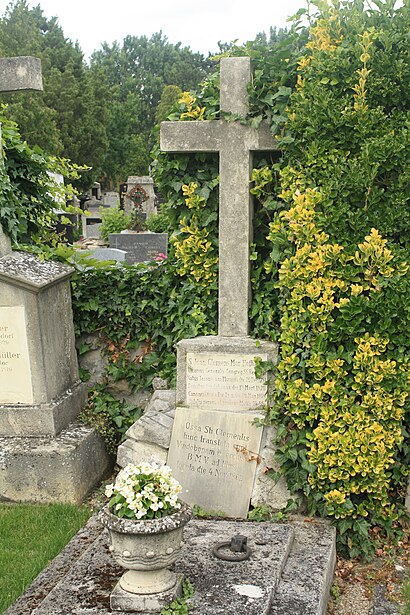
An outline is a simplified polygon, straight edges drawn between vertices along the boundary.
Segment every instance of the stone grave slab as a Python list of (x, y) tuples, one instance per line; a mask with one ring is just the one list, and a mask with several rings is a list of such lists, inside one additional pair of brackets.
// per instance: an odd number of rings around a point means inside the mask
[[(198, 526), (188, 524), (186, 529), (187, 549), (184, 567), (195, 588), (194, 607), (191, 615), (225, 615), (228, 611), (233, 614), (262, 615), (269, 615), (272, 599), (293, 544), (294, 532), (290, 526), (262, 523), (259, 528), (255, 523), (249, 531), (246, 524), (237, 524), (225, 521), (207, 523), (207, 534), (198, 532)], [(229, 541), (237, 532), (247, 536), (249, 546), (252, 552), (249, 560), (237, 563), (225, 562), (215, 557), (212, 552), (213, 545)]]
[[(335, 564), (335, 530), (323, 521), (309, 519), (310, 523), (295, 522), (284, 525), (265, 523), (222, 521), (194, 519), (187, 525), (185, 533), (185, 546), (175, 566), (175, 570), (193, 583), (195, 591), (190, 607), (191, 615), (325, 615)], [(116, 565), (108, 549), (109, 543), (108, 533), (100, 528), (95, 515), (78, 534), (38, 577), (15, 604), (7, 610), (6, 615), (111, 615), (109, 596), (123, 570)], [(211, 554), (212, 548), (219, 542), (229, 541), (232, 536), (239, 533), (246, 536), (252, 552), (250, 559), (238, 564), (217, 559)], [(124, 611), (115, 611), (120, 615), (125, 615)]]
[(168, 241), (168, 233), (152, 233), (148, 232), (138, 233), (126, 232), (124, 233), (114, 233), (109, 235), (109, 243), (110, 247), (127, 252), (126, 263), (130, 264), (153, 261), (161, 254), (167, 255)]

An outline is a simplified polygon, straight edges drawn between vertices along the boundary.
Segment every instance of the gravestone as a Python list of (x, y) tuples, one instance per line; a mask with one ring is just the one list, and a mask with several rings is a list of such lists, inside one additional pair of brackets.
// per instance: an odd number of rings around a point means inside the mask
[(154, 184), (152, 178), (148, 176), (130, 176), (127, 180), (127, 190), (124, 196), (124, 208), (127, 214), (132, 210), (136, 202), (140, 202), (142, 215), (146, 218), (151, 214), (155, 214), (157, 213), (155, 201)]
[[(220, 511), (230, 516), (246, 517), (258, 465), (261, 461), (259, 453), (265, 435), (255, 419), (261, 418), (268, 399), (270, 381), (255, 376), (255, 360), (276, 362), (277, 345), (249, 338), (250, 272), (249, 248), (252, 241), (252, 202), (249, 183), (253, 151), (274, 151), (278, 146), (265, 122), (257, 130), (245, 124), (221, 120), (161, 123), (161, 150), (168, 152), (219, 152), (220, 185), (219, 190), (219, 280), (218, 335), (180, 341), (177, 345), (177, 406), (167, 462), (183, 486), (183, 499), (208, 511)], [(251, 79), (250, 58), (221, 58), (221, 110), (245, 118), (248, 111), (247, 87)]]
[(102, 220), (101, 212), (102, 204), (101, 200), (99, 200), (93, 196), (85, 202), (85, 211), (88, 213), (83, 213), (81, 217), (82, 235), (85, 238), (94, 238), (99, 239)]
[[(95, 430), (74, 423), (86, 399), (87, 391), (80, 381), (75, 346), (69, 279), (73, 269), (60, 263), (41, 260), (31, 254), (11, 251), (11, 243), (0, 225), (0, 494), (0, 498), (13, 501), (62, 502), (79, 502), (102, 476), (109, 464), (103, 443)], [(24, 90), (24, 74), (28, 74), (27, 85), (29, 89), (41, 83), (41, 72), (37, 77), (30, 71), (20, 74), (18, 67), (39, 67), (39, 61), (31, 62), (30, 58), (5, 58), (7, 69), (12, 65), (17, 73), (9, 72), (6, 80), (2, 71), (4, 60), (0, 60), (0, 84), (3, 91)]]
[(111, 207), (115, 207), (120, 204), (119, 203), (119, 193), (112, 191), (111, 192), (107, 192), (102, 195), (101, 200), (103, 206), (113, 208)]
[(126, 253), (125, 263), (130, 264), (154, 261), (162, 255), (167, 256), (168, 238), (168, 233), (139, 232), (124, 231), (121, 233), (115, 233), (109, 234), (109, 242), (110, 248), (125, 251)]
[(91, 197), (97, 200), (101, 200), (101, 186), (100, 182), (94, 182), (92, 187), (91, 190)]

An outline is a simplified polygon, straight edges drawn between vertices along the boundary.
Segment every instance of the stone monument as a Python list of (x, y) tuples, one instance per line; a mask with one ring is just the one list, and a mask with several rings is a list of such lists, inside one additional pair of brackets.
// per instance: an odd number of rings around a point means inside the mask
[(152, 178), (148, 176), (130, 176), (127, 180), (127, 190), (124, 196), (124, 209), (128, 214), (131, 210), (135, 203), (140, 204), (141, 208), (141, 212), (144, 217), (147, 217), (151, 214), (156, 214), (157, 212), (155, 202), (154, 184)]
[[(220, 119), (211, 121), (165, 122), (161, 123), (161, 150), (168, 152), (219, 152), (220, 183), (219, 192), (219, 282), (218, 335), (182, 340), (177, 344), (177, 406), (167, 462), (184, 488), (183, 499), (208, 511), (219, 511), (229, 516), (246, 517), (258, 463), (261, 447), (265, 445), (266, 433), (256, 422), (268, 400), (268, 392), (272, 383), (255, 376), (255, 359), (276, 362), (277, 345), (249, 338), (250, 270), (249, 246), (252, 241), (252, 201), (249, 187), (253, 151), (277, 151), (277, 145), (266, 123), (255, 129), (245, 124)], [(251, 79), (250, 58), (242, 57), (221, 59), (221, 110), (245, 118), (248, 111), (247, 86)]]
[[(102, 440), (94, 430), (77, 424), (75, 420), (86, 400), (86, 387), (80, 382), (75, 345), (69, 279), (73, 268), (54, 262), (44, 262), (31, 254), (12, 251), (10, 241), (0, 225), (0, 451), (0, 498), (15, 501), (62, 502), (79, 502), (107, 470), (109, 463)], [(41, 68), (38, 59), (25, 57), (0, 59), (0, 88), (4, 91), (24, 90), (24, 75), (27, 75), (27, 89), (41, 89)], [(7, 80), (3, 73), (4, 65), (9, 72)]]

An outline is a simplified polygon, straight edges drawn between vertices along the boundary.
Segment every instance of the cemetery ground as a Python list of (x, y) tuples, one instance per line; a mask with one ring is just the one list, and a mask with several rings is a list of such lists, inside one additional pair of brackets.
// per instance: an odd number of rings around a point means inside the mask
[[(91, 515), (95, 514), (105, 502), (104, 487), (114, 479), (110, 475), (89, 496), (82, 506), (56, 504), (44, 505), (18, 504), (0, 504), (0, 613), (4, 612), (27, 589), (37, 576), (65, 546), (80, 528), (86, 524)], [(380, 542), (372, 561), (351, 560), (338, 556), (328, 608), (326, 615), (410, 615), (410, 529), (406, 528), (399, 542)], [(282, 522), (291, 523), (301, 519), (296, 514), (283, 517)], [(314, 519), (304, 518), (303, 523), (312, 523)], [(73, 541), (81, 541), (84, 537), (74, 537)], [(107, 595), (112, 588), (108, 586)]]

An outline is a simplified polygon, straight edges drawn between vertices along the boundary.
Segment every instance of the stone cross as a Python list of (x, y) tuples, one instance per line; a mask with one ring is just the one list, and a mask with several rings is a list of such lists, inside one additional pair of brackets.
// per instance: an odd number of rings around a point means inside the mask
[[(29, 56), (19, 56), (21, 57), (0, 58), (0, 93), (7, 93), (23, 91), (38, 91), (43, 89), (42, 84), (41, 61), (37, 58)], [(0, 258), (7, 255), (12, 251), (10, 238), (5, 234), (0, 223)], [(2, 164), (1, 125), (0, 123), (0, 169)]]
[[(278, 151), (277, 141), (273, 138), (267, 123), (263, 123), (256, 129), (236, 121), (228, 122), (224, 119), (180, 122), (161, 122), (161, 150), (172, 153), (183, 152), (219, 152), (220, 183), (219, 188), (219, 305), (218, 334), (223, 337), (238, 337), (247, 336), (249, 332), (250, 278), (250, 265), (249, 250), (252, 239), (252, 226), (253, 208), (249, 182), (252, 168), (252, 156), (254, 151)], [(229, 112), (243, 118), (248, 114), (248, 99), (247, 86), (251, 79), (250, 58), (246, 57), (221, 58), (220, 77), (220, 107), (222, 112)]]

